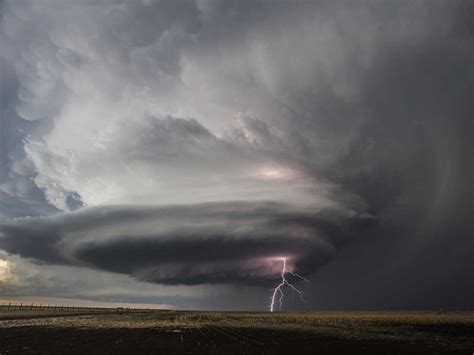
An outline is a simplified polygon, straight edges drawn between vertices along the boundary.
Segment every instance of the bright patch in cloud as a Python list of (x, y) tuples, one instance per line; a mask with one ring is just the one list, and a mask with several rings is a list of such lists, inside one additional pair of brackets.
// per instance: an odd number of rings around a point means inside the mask
[(11, 272), (9, 262), (6, 260), (0, 260), (0, 283), (9, 281), (11, 278)]

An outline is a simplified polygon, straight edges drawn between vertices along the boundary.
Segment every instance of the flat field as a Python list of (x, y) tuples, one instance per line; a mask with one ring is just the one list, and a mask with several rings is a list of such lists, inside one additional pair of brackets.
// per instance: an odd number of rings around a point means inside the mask
[(112, 310), (79, 310), (75, 311), (53, 310), (0, 310), (0, 354), (218, 354), (417, 354), (474, 353), (474, 312), (313, 312), (297, 313), (281, 312), (277, 313), (233, 312), (158, 311), (144, 311), (134, 310), (120, 314)]

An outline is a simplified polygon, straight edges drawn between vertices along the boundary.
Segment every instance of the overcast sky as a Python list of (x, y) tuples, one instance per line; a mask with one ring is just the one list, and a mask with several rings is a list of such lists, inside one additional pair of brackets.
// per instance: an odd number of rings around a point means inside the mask
[(70, 299), (97, 302), (155, 304), (177, 308), (265, 310), (281, 273), (281, 258), (286, 258), (289, 270), (308, 278), (308, 282), (292, 279), (304, 292), (304, 302), (288, 294), (284, 301), (284, 310), (436, 308), (474, 308), (473, 161), (474, 4), (469, 1), (353, 1), (81, 0), (0, 0), (0, 299)]

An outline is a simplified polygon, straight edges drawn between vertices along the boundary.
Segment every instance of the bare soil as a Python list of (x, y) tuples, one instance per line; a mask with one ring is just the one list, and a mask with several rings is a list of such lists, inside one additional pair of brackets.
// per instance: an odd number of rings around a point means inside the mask
[(474, 312), (325, 312), (291, 313), (199, 312), (177, 311), (133, 311), (120, 314), (113, 311), (44, 311), (39, 310), (25, 311), (0, 310), (0, 354), (226, 354), (440, 354), (459, 353), (472, 354), (474, 350)]

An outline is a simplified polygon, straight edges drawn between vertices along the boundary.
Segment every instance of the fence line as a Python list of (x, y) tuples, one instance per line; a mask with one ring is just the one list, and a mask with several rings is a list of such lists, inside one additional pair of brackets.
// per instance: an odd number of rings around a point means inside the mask
[(137, 313), (143, 313), (153, 311), (157, 311), (152, 309), (145, 309), (125, 307), (92, 307), (72, 305), (45, 304), (31, 303), (26, 303), (22, 302), (18, 303), (12, 302), (0, 302), (0, 311), (34, 311), (32, 310), (40, 311), (54, 311), (77, 312), (94, 312), (121, 313), (128, 313), (132, 312)]

